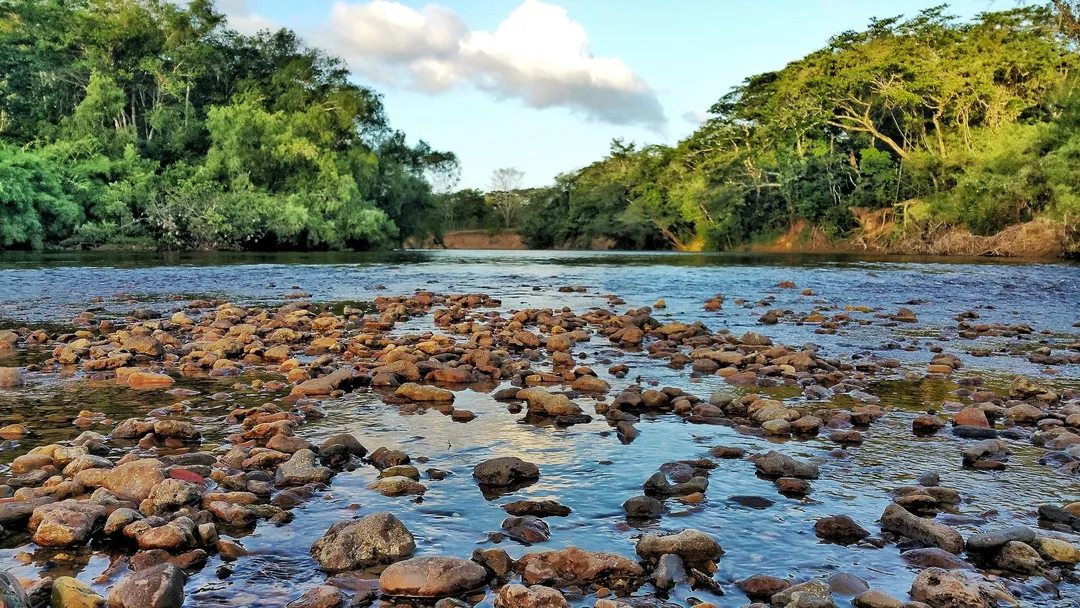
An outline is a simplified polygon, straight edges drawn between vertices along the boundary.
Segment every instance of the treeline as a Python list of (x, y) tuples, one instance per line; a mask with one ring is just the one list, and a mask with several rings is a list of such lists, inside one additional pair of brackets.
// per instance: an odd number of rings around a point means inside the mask
[(343, 62), (303, 43), (288, 29), (245, 37), (231, 30), (211, 0), (194, 0), (183, 5), (165, 0), (6, 0), (0, 3), (0, 248), (87, 247), (110, 244), (178, 248), (267, 248), (312, 249), (392, 247), (408, 238), (438, 234), (443, 216), (429, 184), (431, 177), (456, 173), (457, 158), (423, 144), (409, 146), (403, 134), (390, 128), (380, 97), (372, 90), (350, 83)]
[(1080, 104), (1075, 3), (1060, 0), (1046, 6), (1030, 6), (982, 14), (969, 23), (950, 17), (945, 6), (924, 11), (911, 18), (874, 19), (865, 31), (840, 33), (824, 48), (777, 71), (751, 77), (712, 105), (708, 122), (675, 146), (637, 146), (615, 140), (608, 156), (576, 172), (561, 176), (522, 209), (520, 234), (531, 247), (587, 247), (598, 240), (618, 248), (728, 249), (782, 234), (801, 224), (835, 238), (848, 236), (866, 214), (887, 209), (899, 231), (951, 225), (985, 235), (1041, 216), (1075, 229), (1080, 212)]

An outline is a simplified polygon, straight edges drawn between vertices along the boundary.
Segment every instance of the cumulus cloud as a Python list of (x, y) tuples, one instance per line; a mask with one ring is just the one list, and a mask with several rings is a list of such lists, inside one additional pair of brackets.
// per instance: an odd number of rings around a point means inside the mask
[(248, 4), (247, 0), (217, 0), (216, 5), (220, 11), (226, 14), (229, 27), (242, 34), (252, 35), (262, 30), (276, 30), (281, 27), (278, 23), (252, 11)]
[(698, 110), (692, 110), (684, 113), (682, 116), (683, 120), (695, 126), (701, 125), (710, 119), (711, 116), (707, 112)]
[(635, 124), (658, 130), (667, 122), (655, 91), (620, 59), (593, 56), (585, 27), (569, 18), (565, 9), (536, 0), (526, 0), (492, 32), (471, 30), (461, 17), (449, 9), (431, 3), (419, 11), (390, 0), (376, 0), (360, 4), (338, 1), (333, 7), (329, 28), (332, 51), (342, 55), (354, 70), (378, 82), (437, 94), (459, 87), (474, 87), (501, 99), (516, 99), (533, 108), (565, 107), (595, 121), (624, 125)]

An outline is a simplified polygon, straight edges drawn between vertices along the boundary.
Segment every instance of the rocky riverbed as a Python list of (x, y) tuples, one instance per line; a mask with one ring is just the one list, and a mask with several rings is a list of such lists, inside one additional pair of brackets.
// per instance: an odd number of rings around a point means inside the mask
[(845, 606), (1075, 606), (1080, 589), (1080, 338), (1076, 266), (848, 262), (793, 266), (770, 261), (705, 263), (678, 256), (570, 263), (558, 255), (548, 259), (512, 258), (505, 266), (471, 257), (404, 259), (355, 265), (274, 265), (0, 268), (0, 463), (0, 606), (479, 606), (484, 607)]

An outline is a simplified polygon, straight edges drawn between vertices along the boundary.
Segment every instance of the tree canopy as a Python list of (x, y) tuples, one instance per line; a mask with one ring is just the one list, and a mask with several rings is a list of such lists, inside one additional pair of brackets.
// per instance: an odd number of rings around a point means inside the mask
[(0, 247), (85, 246), (131, 242), (181, 248), (371, 248), (397, 244), (412, 236), (423, 237), (441, 230), (429, 177), (457, 172), (456, 157), (421, 143), (411, 147), (402, 133), (391, 128), (379, 94), (351, 82), (343, 62), (307, 45), (288, 29), (245, 36), (232, 31), (210, 0), (193, 0), (185, 5), (163, 0), (6, 0), (0, 8)]
[[(951, 17), (944, 5), (911, 16), (872, 20), (865, 31), (839, 33), (823, 48), (776, 71), (752, 76), (714, 103), (707, 122), (675, 146), (636, 146), (616, 140), (606, 158), (559, 178), (541, 203), (530, 207), (521, 235), (533, 246), (582, 246), (600, 237), (620, 247), (729, 248), (805, 223), (841, 237), (855, 227), (857, 213), (895, 207), (906, 217), (967, 227), (975, 233), (991, 233), (1042, 214), (1065, 222), (1080, 216), (1076, 171), (1080, 141), (1075, 18), (1050, 6), (1026, 6), (982, 14), (970, 22)], [(1075, 5), (1069, 2), (1054, 2), (1060, 8)]]

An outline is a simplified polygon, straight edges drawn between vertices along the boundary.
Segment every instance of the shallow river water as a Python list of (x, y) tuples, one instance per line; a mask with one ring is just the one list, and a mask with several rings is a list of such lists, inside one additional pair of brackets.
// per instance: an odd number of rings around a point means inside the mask
[[(954, 513), (938, 516), (967, 534), (1012, 525), (1037, 526), (1037, 506), (1080, 501), (1080, 479), (1036, 462), (1045, 451), (1025, 440), (1009, 442), (1013, 455), (1004, 471), (963, 470), (958, 450), (969, 442), (946, 433), (922, 439), (911, 434), (912, 418), (947, 401), (959, 401), (952, 381), (924, 377), (932, 344), (963, 358), (962, 375), (982, 374), (990, 388), (1006, 391), (1015, 374), (1024, 374), (1061, 390), (1080, 387), (1080, 366), (1032, 364), (1025, 355), (1039, 345), (1063, 349), (1080, 341), (1080, 265), (1061, 263), (878, 258), (625, 253), (445, 251), (362, 255), (12, 255), (0, 256), (0, 328), (37, 327), (67, 331), (75, 314), (91, 309), (99, 319), (122, 318), (134, 308), (154, 308), (168, 314), (193, 299), (220, 298), (242, 305), (281, 305), (296, 286), (315, 304), (355, 304), (388, 294), (483, 292), (501, 300), (501, 310), (566, 306), (581, 314), (596, 306), (620, 311), (667, 301), (653, 316), (662, 322), (700, 320), (712, 330), (757, 331), (782, 344), (816, 343), (828, 358), (900, 359), (901, 367), (869, 388), (891, 412), (864, 431), (866, 443), (840, 451), (827, 437), (799, 440), (766, 439), (723, 426), (689, 424), (674, 414), (642, 417), (637, 440), (625, 445), (602, 417), (567, 428), (529, 425), (486, 392), (458, 390), (454, 406), (474, 411), (478, 418), (462, 425), (434, 410), (405, 414), (383, 402), (379, 391), (364, 389), (320, 403), (330, 416), (301, 426), (297, 433), (314, 443), (336, 432), (353, 432), (369, 450), (384, 445), (430, 460), (423, 465), (453, 472), (443, 481), (428, 481), (424, 497), (386, 497), (365, 488), (379, 473), (369, 465), (338, 474), (327, 490), (296, 510), (294, 522), (278, 526), (264, 522), (240, 540), (252, 555), (225, 564), (214, 554), (185, 587), (188, 606), (281, 606), (326, 579), (307, 551), (333, 522), (379, 511), (393, 511), (417, 537), (417, 554), (468, 557), (475, 548), (500, 546), (516, 558), (526, 552), (573, 546), (634, 556), (634, 539), (646, 532), (697, 529), (713, 535), (726, 550), (715, 577), (725, 595), (679, 586), (670, 600), (689, 607), (696, 600), (729, 607), (750, 603), (733, 582), (757, 573), (800, 581), (845, 571), (898, 598), (905, 598), (918, 569), (904, 562), (895, 544), (877, 548), (823, 543), (814, 534), (815, 519), (846, 513), (874, 534), (892, 489), (932, 470), (965, 498)], [(0, 452), (1, 465), (39, 445), (71, 440), (83, 431), (71, 422), (85, 408), (120, 421), (184, 399), (204, 424), (205, 451), (226, 440), (217, 423), (236, 405), (258, 405), (276, 396), (233, 390), (240, 378), (178, 378), (177, 386), (200, 391), (186, 399), (158, 391), (139, 391), (71, 372), (27, 375), (25, 387), (0, 392), (0, 425), (22, 423), (34, 433)], [(785, 498), (745, 460), (718, 460), (704, 503), (688, 505), (669, 500), (664, 518), (648, 523), (628, 522), (621, 507), (664, 462), (708, 457), (708, 448), (720, 445), (778, 451), (821, 462), (821, 476), (809, 498)], [(800, 390), (733, 387), (716, 375), (693, 378), (689, 367), (676, 371), (640, 352), (619, 350), (597, 336), (574, 351), (617, 391), (636, 381), (677, 387), (706, 399), (710, 394), (759, 392), (800, 403)], [(113, 556), (107, 544), (66, 551), (43, 548), (16, 534), (0, 543), (0, 566), (25, 580), (72, 574), (104, 593), (116, 576), (101, 577)], [(489, 539), (506, 516), (500, 505), (523, 498), (554, 499), (574, 510), (567, 518), (549, 518), (551, 540), (528, 548), (507, 538), (497, 546)], [(885, 324), (872, 313), (850, 313), (874, 323), (842, 327), (834, 336), (815, 333), (816, 325), (785, 322), (765, 327), (756, 322), (763, 310), (780, 308), (805, 313), (816, 307), (871, 307), (887, 313), (906, 306), (919, 315), (917, 324)], [(496, 456), (518, 456), (540, 466), (538, 483), (487, 501), (470, 475), (474, 464)], [(1080, 586), (1067, 580), (1055, 586), (1037, 578), (1006, 576), (1003, 580), (1023, 606), (1078, 606)], [(958, 339), (956, 314), (975, 309), (982, 323), (1029, 324), (1036, 332), (1027, 338)], [(0, 368), (44, 361), (52, 352), (21, 349), (0, 359)], [(429, 314), (394, 328), (404, 335), (435, 329)], [(704, 311), (702, 302), (718, 293), (727, 296), (722, 312)], [(378, 586), (375, 572), (351, 577), (350, 586)], [(631, 374), (620, 380), (606, 373), (612, 363), (629, 364)], [(569, 598), (573, 606), (592, 606), (596, 597)], [(585, 286), (585, 293), (559, 293), (558, 286)], [(605, 294), (619, 295), (627, 304), (611, 307)], [(974, 348), (994, 349), (992, 356), (968, 356)], [(833, 400), (837, 407), (859, 403), (844, 395)], [(765, 308), (752, 305), (768, 295), (775, 297)], [(780, 281), (793, 281), (799, 289), (778, 289)], [(478, 606), (491, 607), (491, 593)], [(835, 595), (846, 606), (851, 596)]]

